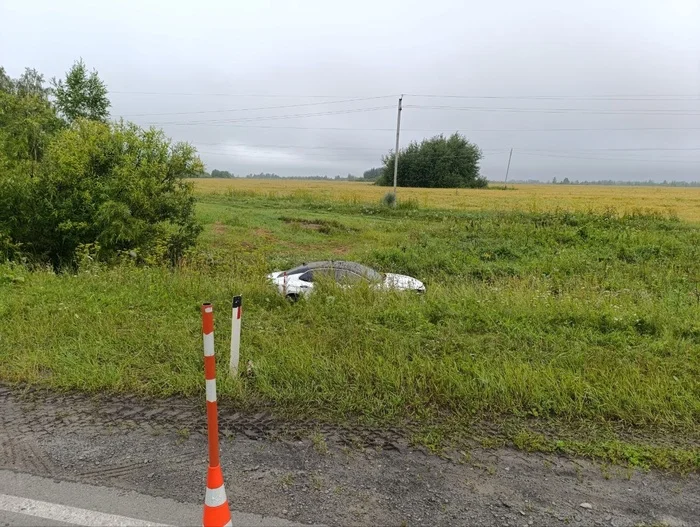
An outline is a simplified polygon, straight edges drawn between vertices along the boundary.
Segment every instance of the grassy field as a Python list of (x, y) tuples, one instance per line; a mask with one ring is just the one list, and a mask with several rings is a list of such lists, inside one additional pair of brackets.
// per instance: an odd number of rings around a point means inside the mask
[[(242, 362), (253, 361), (253, 376), (220, 382), (221, 403), (251, 410), (270, 407), (278, 414), (337, 422), (362, 422), (382, 426), (414, 423), (416, 440), (436, 448), (462, 436), (479, 437), (486, 445), (508, 441), (522, 448), (596, 456), (609, 461), (686, 470), (700, 470), (700, 226), (663, 214), (633, 214), (548, 211), (510, 211), (452, 210), (427, 208), (392, 210), (349, 197), (333, 200), (292, 183), (287, 191), (272, 191), (277, 182), (244, 182), (256, 186), (225, 193), (200, 195), (198, 214), (206, 229), (197, 248), (178, 269), (136, 267), (128, 264), (106, 269), (87, 260), (78, 272), (60, 275), (9, 264), (0, 267), (0, 379), (70, 389), (163, 395), (201, 395), (203, 384), (199, 306), (202, 301), (214, 301), (217, 316), (216, 337), (222, 371), (227, 361), (230, 297), (238, 291), (244, 294)], [(293, 305), (280, 297), (264, 280), (265, 273), (322, 257), (358, 260), (382, 270), (410, 274), (427, 283), (427, 294), (383, 293), (366, 288), (324, 290)], [(344, 183), (312, 183), (361, 192), (378, 192), (374, 187)], [(697, 197), (697, 190), (601, 188), (597, 191), (687, 192)], [(516, 191), (481, 190), (481, 197), (518, 196)]]
[[(612, 210), (620, 214), (651, 212), (674, 216), (687, 221), (700, 222), (700, 188), (563, 185), (508, 185), (509, 190), (484, 189), (433, 189), (399, 188), (399, 199), (415, 201), (421, 208), (446, 208), (464, 210), (546, 212), (561, 210), (580, 212), (605, 212)], [(199, 179), (194, 181), (197, 191), (204, 194), (232, 192), (239, 195), (260, 195), (268, 197), (295, 197), (308, 200), (313, 199), (339, 201), (347, 203), (365, 203), (376, 204), (390, 188), (359, 182), (325, 181), (294, 181), (239, 179)]]

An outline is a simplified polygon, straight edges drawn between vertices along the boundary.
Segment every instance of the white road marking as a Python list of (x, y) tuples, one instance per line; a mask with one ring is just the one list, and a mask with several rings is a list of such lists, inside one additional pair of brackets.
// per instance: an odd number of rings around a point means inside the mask
[(114, 526), (127, 527), (170, 527), (166, 524), (158, 523), (74, 507), (9, 495), (0, 494), (0, 510), (27, 515), (77, 525), (100, 527), (110, 527)]

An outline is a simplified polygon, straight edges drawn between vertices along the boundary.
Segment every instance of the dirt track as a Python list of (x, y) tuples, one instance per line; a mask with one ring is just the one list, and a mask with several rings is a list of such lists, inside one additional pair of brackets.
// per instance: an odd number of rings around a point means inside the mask
[[(603, 525), (620, 526), (649, 524), (700, 525), (700, 479), (696, 474), (685, 477), (627, 471), (621, 467), (605, 470), (591, 462), (508, 450), (472, 450), (467, 457), (455, 454), (449, 460), (410, 449), (399, 431), (324, 429), (309, 439), (312, 423), (283, 424), (266, 415), (241, 415), (222, 411), (222, 462), (230, 501), (236, 509), (259, 514), (281, 516), (299, 521), (337, 525)], [(0, 468), (129, 489), (197, 504), (202, 503), (206, 462), (203, 412), (199, 402), (179, 399), (149, 401), (136, 398), (97, 398), (13, 389), (0, 386)]]

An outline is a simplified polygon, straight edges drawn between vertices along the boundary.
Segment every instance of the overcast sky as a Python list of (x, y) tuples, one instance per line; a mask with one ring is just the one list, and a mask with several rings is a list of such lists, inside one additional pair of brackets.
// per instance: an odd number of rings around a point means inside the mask
[(490, 179), (503, 179), (510, 147), (514, 148), (510, 179), (534, 178), (700, 180), (700, 0), (480, 1), (259, 1), (29, 1), (1, 0), (0, 5), (0, 62), (13, 77), (30, 65), (49, 77), (62, 75), (79, 56), (108, 84), (114, 118), (121, 116), (142, 125), (159, 124), (173, 140), (188, 140), (196, 146), (209, 169), (218, 168), (241, 174), (264, 171), (286, 176), (356, 174), (381, 163), (381, 155), (394, 147), (397, 97), (404, 92), (401, 145), (440, 133), (461, 132), (485, 151), (482, 172)]

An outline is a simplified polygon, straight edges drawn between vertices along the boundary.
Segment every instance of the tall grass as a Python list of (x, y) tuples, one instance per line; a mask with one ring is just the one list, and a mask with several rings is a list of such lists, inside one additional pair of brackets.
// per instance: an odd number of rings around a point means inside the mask
[[(629, 215), (573, 213), (472, 213), (431, 210), (399, 210), (339, 203), (235, 195), (210, 198), (199, 206), (199, 216), (207, 225), (200, 249), (177, 269), (124, 266), (107, 268), (92, 264), (72, 275), (8, 264), (0, 267), (0, 378), (64, 388), (163, 395), (200, 393), (202, 384), (199, 303), (213, 300), (217, 315), (216, 338), (222, 370), (226, 361), (228, 307), (232, 294), (244, 293), (242, 361), (252, 360), (254, 376), (221, 382), (222, 402), (252, 409), (269, 405), (282, 412), (337, 421), (355, 418), (374, 423), (462, 421), (508, 417), (596, 424), (613, 423), (651, 433), (672, 429), (697, 439), (700, 412), (700, 228), (660, 215)], [(321, 258), (356, 259), (382, 270), (413, 275), (427, 283), (426, 295), (327, 286), (294, 305), (279, 296), (264, 280), (266, 272)]]
[[(508, 192), (491, 192), (487, 189), (458, 189), (398, 188), (398, 200), (415, 199), (425, 208), (447, 208), (459, 210), (504, 211), (543, 211), (550, 212), (558, 208), (576, 212), (601, 211), (612, 207), (620, 214), (628, 214), (640, 209), (649, 212), (659, 212), (667, 215), (674, 214), (687, 221), (700, 222), (700, 188), (647, 187), (578, 185), (516, 184), (507, 186)], [(196, 191), (202, 195), (228, 192), (269, 197), (291, 196), (299, 191), (318, 200), (343, 202), (355, 204), (370, 204), (379, 203), (387, 188), (361, 182), (230, 179), (193, 179)], [(495, 186), (496, 191), (503, 188)]]

